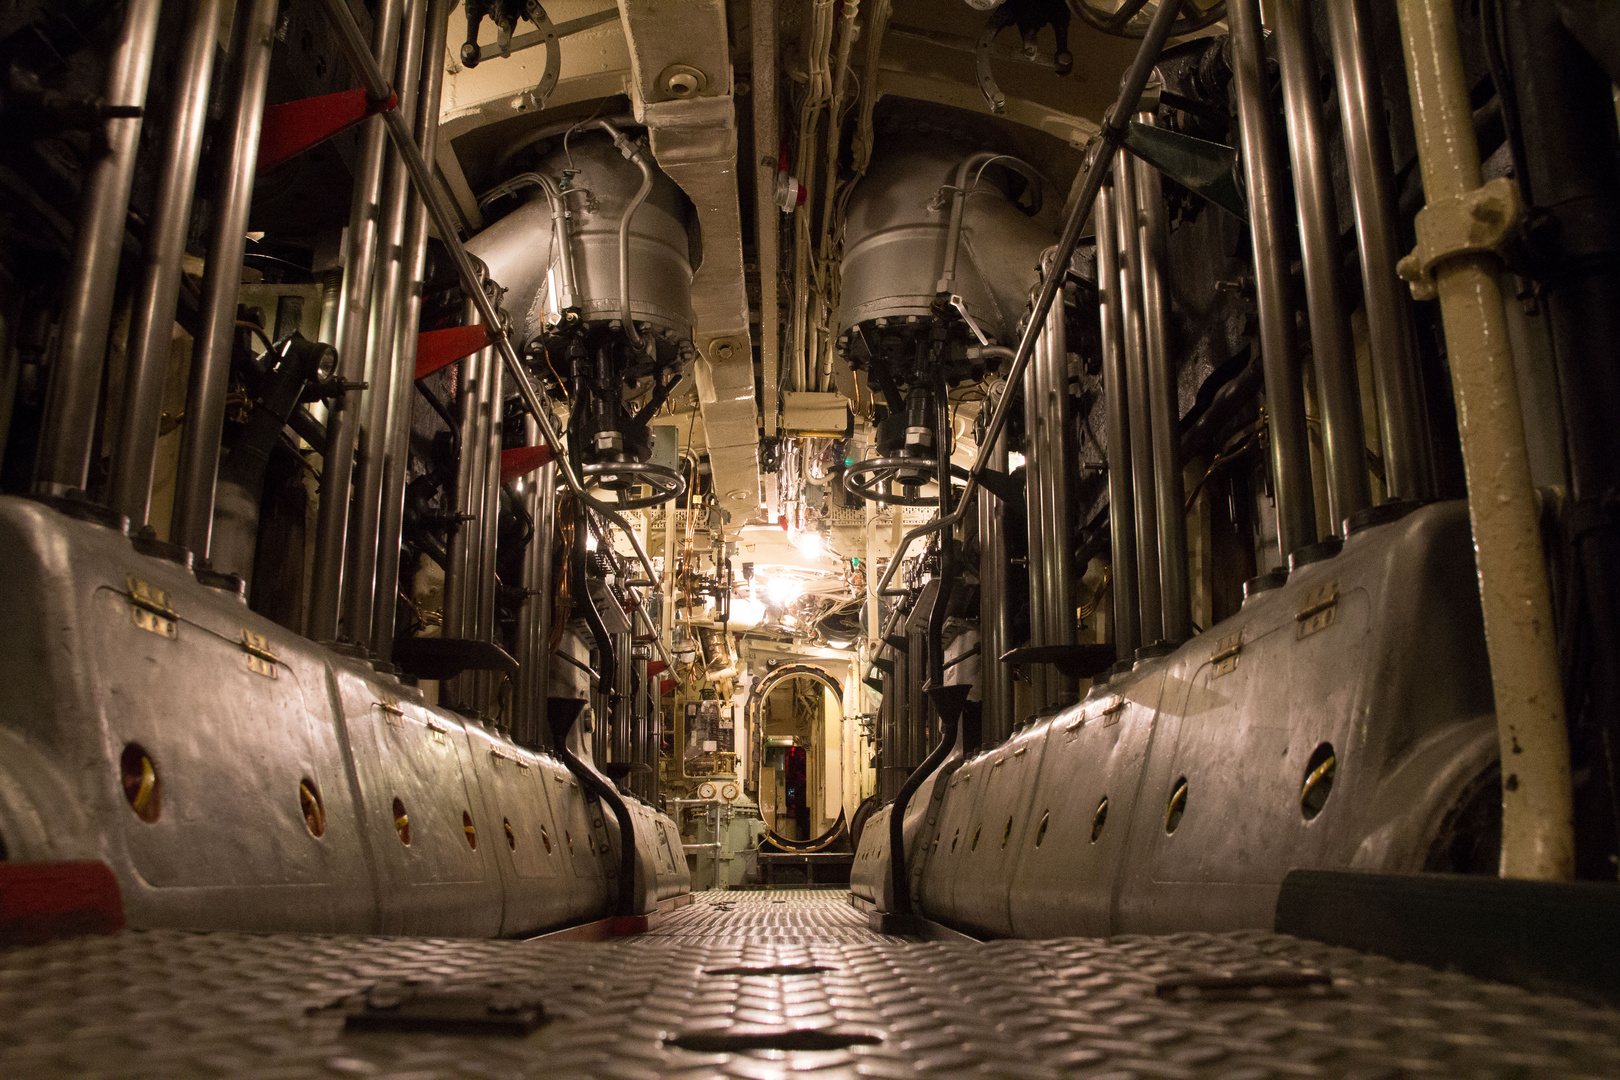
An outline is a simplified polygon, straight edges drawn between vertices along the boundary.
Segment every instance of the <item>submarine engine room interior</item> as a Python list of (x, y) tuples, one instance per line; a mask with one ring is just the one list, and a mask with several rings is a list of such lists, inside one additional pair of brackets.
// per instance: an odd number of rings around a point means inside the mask
[(0, 6), (0, 954), (0, 1075), (11, 1077), (1452, 1077), (1620, 1077), (1620, 4), (1590, 0), (15, 0)]

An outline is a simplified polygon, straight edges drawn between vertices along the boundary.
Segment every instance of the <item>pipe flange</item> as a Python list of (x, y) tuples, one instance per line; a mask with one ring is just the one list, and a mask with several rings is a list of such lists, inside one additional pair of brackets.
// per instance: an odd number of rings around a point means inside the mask
[(639, 484), (645, 484), (653, 488), (650, 495), (618, 502), (614, 508), (621, 510), (644, 509), (661, 505), (686, 493), (686, 482), (677, 469), (650, 462), (599, 462), (584, 465), (580, 470), (585, 486), (589, 489), (607, 490), (619, 495)]
[(697, 96), (707, 89), (709, 77), (700, 69), (689, 65), (676, 63), (668, 66), (658, 75), (657, 84), (660, 91), (674, 99), (687, 99)]

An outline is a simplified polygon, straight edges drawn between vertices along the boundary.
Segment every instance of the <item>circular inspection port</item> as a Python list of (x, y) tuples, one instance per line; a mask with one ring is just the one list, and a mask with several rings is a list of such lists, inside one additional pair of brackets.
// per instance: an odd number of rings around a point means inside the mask
[(161, 813), (161, 802), (162, 790), (161, 779), (151, 757), (143, 747), (136, 743), (130, 743), (125, 746), (120, 759), (121, 782), (126, 801), (136, 815), (144, 822), (152, 823), (157, 821)]
[(961, 830), (957, 829), (954, 833), (950, 849), (953, 854), (956, 849), (960, 838)]
[(1001, 846), (1004, 849), (1009, 842), (1013, 821), (1012, 817), (1009, 817), (1005, 826)]
[(565, 842), (571, 856), (574, 852), (574, 844), (572, 840), (571, 833), (567, 830), (565, 830)]
[(1324, 742), (1316, 747), (1307, 763), (1301, 793), (1301, 808), (1303, 816), (1307, 821), (1314, 819), (1323, 809), (1332, 789), (1336, 768), (1336, 755), (1332, 745)]
[(1105, 795), (1100, 801), (1095, 812), (1090, 835), (1090, 842), (1094, 844), (1099, 840), (1107, 820), (1108, 808), (1108, 800)]
[(1048, 810), (1043, 815), (1039, 823), (1034, 842), (1035, 847), (1039, 848), (1042, 844), (1048, 828), (1050, 815)]
[(510, 850), (516, 850), (516, 839), (515, 832), (509, 820), (503, 817), (503, 830)]
[(1188, 782), (1185, 776), (1178, 778), (1173, 787), (1167, 806), (1165, 821), (1165, 830), (1168, 835), (1175, 832), (1185, 813), (1188, 795)]
[(970, 844), (970, 851), (976, 850), (977, 845), (979, 841), (982, 829), (982, 825), (975, 828)]
[(406, 808), (401, 799), (394, 797), (392, 804), (393, 822), (397, 834), (404, 845), (409, 846), (411, 842), (410, 822)]
[(477, 838), (475, 826), (469, 812), (464, 810), (463, 817), (463, 829), (465, 837), (471, 849), (476, 850), (477, 846)]
[(540, 833), (543, 846), (545, 851), (548, 855), (552, 854), (553, 848), (553, 844), (546, 827), (542, 824), (540, 827)]
[(326, 828), (326, 821), (323, 803), (317, 785), (307, 777), (300, 780), (298, 793), (301, 810), (306, 826), (312, 837), (319, 838), (323, 836)]

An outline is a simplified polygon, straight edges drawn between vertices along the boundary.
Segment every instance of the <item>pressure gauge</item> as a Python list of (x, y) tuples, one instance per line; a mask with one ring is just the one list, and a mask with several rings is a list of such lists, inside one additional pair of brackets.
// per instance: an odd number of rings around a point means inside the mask
[(729, 801), (733, 800), (739, 796), (739, 787), (734, 783), (725, 783), (721, 789), (721, 796), (724, 800)]
[(704, 782), (698, 789), (698, 794), (701, 799), (713, 799), (716, 795), (716, 785), (711, 782)]

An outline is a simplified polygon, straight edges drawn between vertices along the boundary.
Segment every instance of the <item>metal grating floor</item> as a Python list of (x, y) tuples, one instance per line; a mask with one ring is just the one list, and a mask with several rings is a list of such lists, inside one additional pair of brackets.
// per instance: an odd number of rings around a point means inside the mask
[[(1335, 1077), (1620, 1077), (1620, 1012), (1260, 932), (977, 944), (909, 942), (873, 934), (840, 892), (708, 893), (645, 936), (603, 943), (487, 941), (146, 931), (0, 951), (0, 1077), (228, 1077), (258, 1080), (372, 1076), (400, 1080), (590, 1077), (733, 1077), (757, 1080), (783, 1076), (1192, 1078)], [(306, 1011), (369, 987), (406, 980), (505, 992), (542, 1001), (550, 1021), (527, 1037), (346, 1033), (339, 1015)], [(790, 1037), (801, 1045), (835, 1046), (844, 1035), (865, 1038), (850, 1048), (779, 1049), (785, 1031), (820, 1032)], [(753, 1049), (729, 1048), (723, 1038), (757, 1034)], [(698, 1050), (670, 1044), (681, 1035)]]

